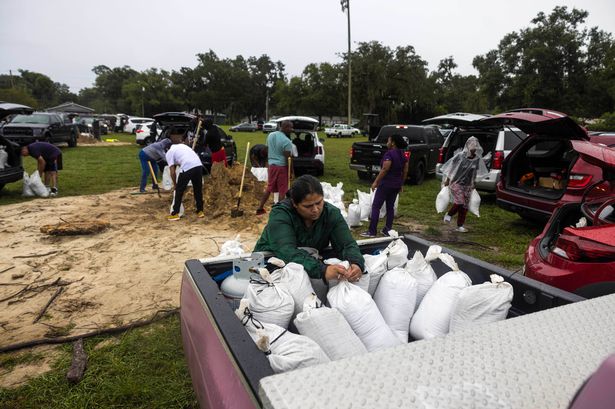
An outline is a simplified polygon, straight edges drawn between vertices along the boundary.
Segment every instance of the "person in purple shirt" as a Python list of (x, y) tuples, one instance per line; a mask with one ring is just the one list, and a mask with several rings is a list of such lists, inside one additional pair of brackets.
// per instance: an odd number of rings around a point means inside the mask
[(360, 233), (364, 237), (376, 237), (377, 226), (381, 207), (386, 201), (386, 221), (382, 233), (387, 236), (392, 227), (394, 212), (394, 204), (398, 194), (402, 191), (404, 182), (406, 180), (408, 171), (408, 160), (403, 152), (407, 144), (401, 135), (395, 134), (388, 138), (387, 145), (388, 149), (383, 156), (381, 163), (381, 170), (374, 181), (371, 187), (376, 190), (372, 205), (371, 218), (368, 232)]
[(50, 196), (56, 196), (58, 193), (58, 171), (62, 169), (62, 151), (54, 145), (47, 142), (34, 142), (21, 148), (21, 152), (22, 156), (31, 156), (37, 160), (37, 169), (46, 186), (50, 187)]

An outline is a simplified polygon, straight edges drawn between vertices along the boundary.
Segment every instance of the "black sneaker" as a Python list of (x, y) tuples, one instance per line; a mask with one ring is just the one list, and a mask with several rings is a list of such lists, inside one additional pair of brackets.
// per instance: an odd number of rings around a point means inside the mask
[(384, 229), (380, 231), (382, 232), (381, 233), (386, 237), (390, 236), (389, 235), (388, 231)]

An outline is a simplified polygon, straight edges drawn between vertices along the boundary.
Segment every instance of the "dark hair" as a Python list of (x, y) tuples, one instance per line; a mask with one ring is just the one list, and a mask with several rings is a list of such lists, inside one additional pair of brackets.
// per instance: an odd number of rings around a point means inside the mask
[(295, 204), (299, 204), (301, 202), (310, 194), (314, 193), (319, 195), (324, 196), (322, 186), (319, 180), (313, 176), (309, 175), (302, 175), (295, 180), (292, 185), (291, 189), (287, 192), (287, 196), (290, 197)]
[(213, 129), (213, 120), (210, 118), (208, 118), (203, 121), (203, 128), (207, 130), (210, 130), (212, 127)]
[(407, 144), (405, 140), (401, 135), (397, 134), (392, 134), (394, 135), (389, 136), (397, 148), (402, 149), (403, 149), (407, 147)]

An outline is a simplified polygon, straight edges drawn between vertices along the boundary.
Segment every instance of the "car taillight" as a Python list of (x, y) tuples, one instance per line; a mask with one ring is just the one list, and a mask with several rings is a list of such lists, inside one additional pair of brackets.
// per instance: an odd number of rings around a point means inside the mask
[(354, 156), (355, 152), (354, 148), (352, 148), (349, 151), (349, 155), (351, 159)]
[(136, 133), (142, 133), (145, 131), (141, 129), (138, 130), (136, 130)]
[(442, 164), (443, 162), (444, 164), (444, 158), (446, 154), (447, 148), (441, 147), (439, 149), (438, 163)]
[(577, 261), (581, 260), (586, 261), (611, 261), (615, 260), (615, 247), (584, 239), (579, 237), (561, 234), (556, 242), (553, 253), (573, 261)]
[(410, 151), (406, 151), (405, 150), (404, 155), (406, 159), (407, 160), (409, 161), (411, 153)]
[(504, 152), (502, 151), (495, 151), (494, 155), (492, 160), (491, 169), (502, 169), (502, 166), (504, 158)]
[(571, 174), (569, 178), (568, 185), (569, 188), (584, 188), (588, 186), (592, 179), (592, 176), (590, 175)]
[(322, 155), (323, 153), (322, 147), (318, 146), (316, 150), (316, 154)]

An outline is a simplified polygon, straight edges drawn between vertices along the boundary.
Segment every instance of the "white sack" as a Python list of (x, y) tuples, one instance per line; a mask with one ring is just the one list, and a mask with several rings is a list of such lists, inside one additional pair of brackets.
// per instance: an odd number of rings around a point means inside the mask
[(361, 218), (360, 216), (361, 221), (366, 221), (369, 219), (371, 212), (371, 200), (370, 193), (368, 193), (357, 190), (358, 199), (359, 201), (359, 205), (361, 212)]
[(0, 146), (0, 170), (4, 170), (8, 161), (8, 154), (5, 149), (5, 146)]
[(439, 213), (444, 212), (447, 208), (451, 200), (451, 196), (450, 189), (448, 186), (443, 186), (437, 196), (436, 199), (435, 205), (437, 213)]
[(374, 295), (374, 300), (385, 321), (401, 342), (408, 343), (408, 333), (411, 320), (416, 306), (417, 288), (417, 281), (403, 268), (397, 267), (386, 272), (381, 279), (377, 289)]
[(353, 203), (349, 204), (348, 208), (348, 212), (347, 223), (350, 227), (356, 227), (361, 226), (361, 209), (357, 199), (353, 199)]
[(229, 240), (222, 244), (221, 249), (219, 256), (240, 256), (246, 252), (243, 247), (240, 241), (240, 234), (237, 234), (233, 240)]
[(35, 195), (41, 197), (48, 197), (50, 192), (41, 179), (38, 170), (37, 170), (32, 173), (29, 179), (29, 184), (30, 188)]
[(417, 309), (426, 293), (436, 281), (437, 277), (430, 263), (440, 256), (442, 250), (441, 246), (433, 245), (428, 248), (425, 258), (420, 251), (416, 251), (413, 258), (407, 262), (405, 269), (409, 272), (411, 276), (415, 278), (417, 282), (417, 292), (416, 307)]
[(449, 331), (450, 322), (454, 307), (462, 289), (472, 284), (470, 278), (463, 272), (456, 268), (440, 277), (429, 290), (423, 299), (412, 319), (410, 327), (410, 334), (415, 339), (427, 339), (439, 336), (446, 335)]
[(285, 286), (274, 283), (273, 278), (265, 268), (259, 268), (260, 278), (256, 279), (251, 279), (245, 295), (249, 303), (249, 308), (255, 318), (261, 322), (266, 323), (275, 324), (283, 328), (287, 328), (294, 312), (294, 303), (293, 298)]
[(402, 239), (398, 239), (391, 242), (383, 251), (387, 256), (387, 271), (397, 267), (403, 267), (408, 261), (408, 247)]
[(166, 191), (170, 191), (173, 189), (173, 185), (172, 180), (170, 174), (170, 168), (169, 166), (165, 166), (163, 171), (162, 178), (162, 188)]
[(462, 289), (451, 317), (450, 326), (450, 332), (460, 330), (471, 327), (475, 325), (500, 321), (506, 319), (509, 310), (511, 306), (513, 295), (513, 288), (511, 284), (504, 281), (502, 277), (493, 273), (490, 277), (492, 281)]
[(267, 182), (268, 180), (268, 168), (266, 167), (251, 167), (251, 173), (255, 176), (258, 181), (263, 182)]
[(30, 183), (30, 177), (27, 172), (24, 171), (23, 176), (23, 181), (22, 196), (27, 197), (31, 197), (35, 196), (35, 195), (31, 188)]
[(295, 318), (294, 323), (299, 333), (315, 341), (332, 361), (368, 353), (365, 347), (343, 316), (337, 309), (325, 307), (318, 299), (314, 293), (306, 301), (303, 306), (303, 311)]
[(473, 189), (471, 195), (468, 208), (469, 211), (478, 217), (480, 217), (479, 210), (481, 200), (480, 196), (476, 190), (477, 189)]
[(240, 307), (236, 312), (242, 323), (251, 337), (254, 341), (259, 349), (265, 353), (272, 368), (275, 373), (280, 373), (296, 369), (324, 363), (331, 362), (327, 356), (317, 343), (305, 336), (294, 334), (275, 324), (262, 323), (254, 319), (249, 309), (244, 308), (245, 299), (241, 301)]
[(292, 262), (285, 265), (284, 267), (273, 272), (272, 276), (275, 282), (285, 286), (292, 297), (294, 302), (294, 312), (293, 316), (295, 316), (303, 311), (304, 303), (314, 292), (310, 279), (303, 265)]
[(368, 293), (355, 286), (351, 285), (346, 281), (342, 281), (328, 292), (327, 299), (332, 308), (339, 310), (369, 352), (384, 348), (395, 346), (401, 344), (399, 340), (387, 325), (373, 300)]
[[(370, 280), (369, 274), (365, 271), (359, 280), (351, 283), (350, 284), (357, 286), (363, 290), (368, 291)], [(338, 259), (334, 258), (329, 258), (331, 259), (324, 260), (324, 264), (331, 265), (339, 264), (346, 269), (350, 269), (350, 263), (347, 261), (342, 261)], [(330, 289), (338, 285), (341, 281), (348, 282), (347, 280), (343, 279), (341, 280), (332, 279), (328, 281), (329, 290)]]
[(369, 279), (368, 292), (372, 297), (376, 290), (380, 280), (383, 275), (387, 270), (387, 265), (388, 255), (383, 252), (376, 255), (364, 255), (365, 266), (365, 270), (368, 274)]

